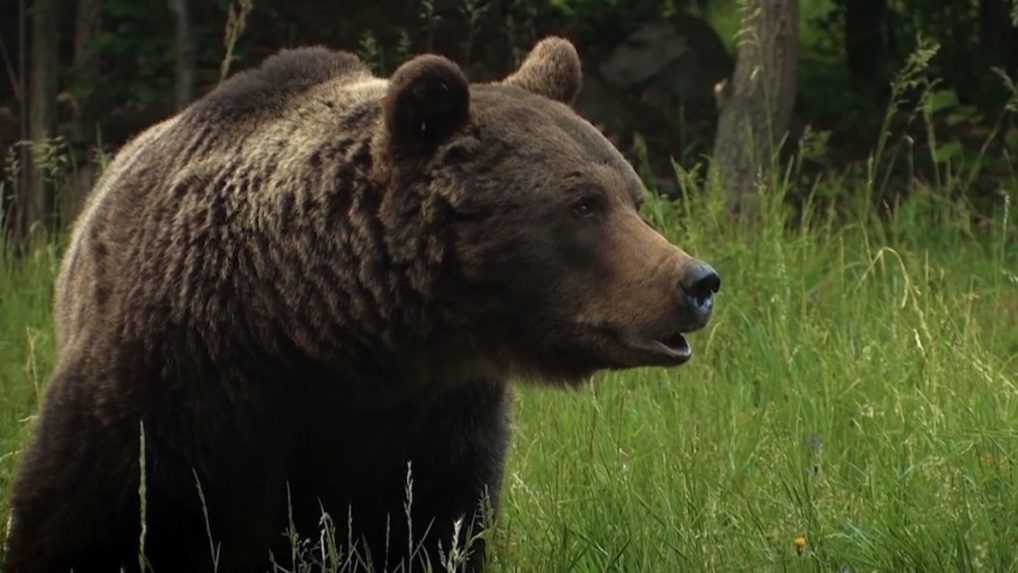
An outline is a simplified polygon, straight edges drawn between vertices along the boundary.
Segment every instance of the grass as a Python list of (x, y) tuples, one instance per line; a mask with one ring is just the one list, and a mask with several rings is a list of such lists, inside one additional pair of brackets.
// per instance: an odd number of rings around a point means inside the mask
[(5, 538), (8, 494), (15, 470), (17, 457), (20, 449), (29, 435), (32, 418), (35, 413), (54, 360), (53, 337), (51, 322), (53, 284), (58, 264), (58, 249), (52, 245), (39, 245), (24, 262), (16, 264), (0, 252), (0, 516), (0, 539)]

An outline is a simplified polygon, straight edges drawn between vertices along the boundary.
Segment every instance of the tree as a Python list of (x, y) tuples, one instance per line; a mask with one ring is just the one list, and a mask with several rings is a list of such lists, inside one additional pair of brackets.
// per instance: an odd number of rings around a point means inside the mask
[[(13, 193), (0, 198), (3, 203), (3, 230), (10, 244), (14, 246), (17, 253), (20, 249), (28, 232), (29, 220), (28, 206), (31, 200), (30, 169), (31, 159), (30, 148), (25, 145), (18, 145), (15, 163), (17, 167), (17, 173), (4, 173), (5, 177), (12, 176), (7, 182), (13, 186)], [(27, 86), (27, 17), (26, 0), (18, 0), (18, 10), (17, 73), (15, 94), (18, 104), (19, 139), (24, 142), (30, 139)]]
[(78, 0), (75, 13), (73, 33), (73, 50), (69, 76), (70, 84), (61, 91), (58, 101), (69, 103), (71, 116), (68, 126), (70, 150), (75, 159), (68, 179), (62, 182), (57, 210), (61, 216), (69, 220), (76, 216), (92, 186), (97, 170), (95, 163), (89, 160), (89, 151), (97, 142), (97, 122), (101, 119), (99, 106), (95, 97), (100, 85), (100, 57), (97, 40), (101, 29), (103, 0)]
[(30, 85), (30, 131), (33, 159), (30, 165), (31, 195), (30, 204), (20, 206), (28, 209), (30, 225), (35, 222), (41, 222), (48, 228), (55, 224), (55, 209), (54, 190), (47, 177), (44, 164), (38, 160), (38, 155), (45, 149), (54, 133), (54, 111), (57, 87), (57, 58), (59, 15), (55, 0), (34, 0), (32, 12), (32, 36)]
[(178, 111), (187, 106), (193, 97), (194, 86), (194, 50), (191, 39), (191, 24), (187, 0), (169, 0), (169, 4), (176, 17), (175, 36), (175, 106)]
[(94, 142), (95, 131), (94, 124), (96, 111), (91, 104), (90, 100), (99, 80), (99, 56), (95, 41), (101, 26), (102, 0), (79, 0), (75, 16), (73, 51), (73, 59), (71, 69), (73, 80), (77, 87), (73, 103), (73, 120), (72, 131), (75, 145), (87, 145)]
[(980, 44), (985, 53), (991, 55), (991, 65), (997, 65), (1003, 67), (1011, 74), (1018, 73), (1018, 23), (1012, 22), (1010, 15), (1015, 10), (1013, 0), (979, 0)]
[(719, 179), (731, 207), (735, 210), (749, 209), (757, 182), (768, 173), (781, 141), (788, 131), (795, 102), (798, 58), (798, 0), (747, 0), (741, 5), (742, 19), (734, 74), (731, 80), (719, 83), (716, 89), (720, 115), (715, 143), (712, 176)]
[(852, 75), (859, 80), (878, 80), (881, 67), (886, 57), (883, 29), (887, 12), (887, 0), (851, 0), (845, 3), (845, 49), (848, 68)]

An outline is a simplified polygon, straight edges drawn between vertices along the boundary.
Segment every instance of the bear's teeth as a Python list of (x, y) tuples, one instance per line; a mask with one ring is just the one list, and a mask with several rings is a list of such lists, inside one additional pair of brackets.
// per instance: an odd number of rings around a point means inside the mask
[(689, 347), (688, 342), (682, 333), (677, 333), (666, 338), (662, 341), (669, 349), (676, 350), (681, 352), (688, 351)]

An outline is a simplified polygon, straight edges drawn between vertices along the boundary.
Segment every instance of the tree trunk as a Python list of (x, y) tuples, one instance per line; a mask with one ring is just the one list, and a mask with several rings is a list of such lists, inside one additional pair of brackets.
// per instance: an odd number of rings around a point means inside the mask
[(73, 51), (71, 74), (76, 87), (70, 100), (72, 119), (70, 127), (71, 147), (75, 161), (71, 179), (63, 186), (58, 209), (63, 220), (73, 220), (77, 215), (84, 200), (91, 188), (96, 174), (96, 165), (89, 159), (91, 150), (97, 143), (96, 121), (98, 115), (93, 95), (99, 87), (99, 59), (95, 41), (101, 26), (102, 0), (78, 0), (75, 17)]
[(798, 55), (798, 0), (749, 0), (744, 13), (735, 69), (732, 80), (718, 83), (716, 91), (720, 113), (714, 152), (713, 178), (718, 178), (731, 208), (736, 211), (751, 210), (757, 184), (763, 182), (776, 160), (779, 146), (788, 131), (795, 102)]
[(75, 20), (72, 71), (75, 82), (86, 89), (78, 90), (77, 98), (73, 103), (73, 123), (72, 128), (75, 145), (88, 145), (94, 143), (95, 131), (94, 121), (96, 117), (95, 110), (90, 101), (91, 95), (97, 87), (99, 71), (98, 67), (99, 63), (98, 56), (94, 41), (100, 29), (101, 21), (102, 0), (79, 0)]
[(47, 230), (55, 226), (55, 212), (54, 189), (46, 171), (46, 166), (39, 163), (37, 151), (47, 144), (54, 134), (54, 114), (57, 86), (57, 51), (59, 15), (55, 0), (34, 0), (32, 14), (32, 34), (30, 96), (30, 134), (32, 143), (33, 157), (30, 168), (31, 190), (29, 225), (41, 222)]
[(991, 55), (991, 64), (1001, 66), (1012, 75), (1018, 72), (1018, 30), (1012, 21), (1013, 0), (979, 0), (980, 43), (985, 53)]
[[(29, 146), (22, 145), (30, 140), (27, 80), (27, 13), (26, 0), (19, 0), (18, 5), (17, 92), (19, 96), (18, 118), (19, 122), (19, 141), (23, 144), (17, 145), (16, 156), (17, 173), (8, 183), (13, 187), (12, 192), (5, 192), (6, 197), (0, 198), (4, 201), (3, 222), (6, 242), (17, 255), (21, 253), (28, 230), (32, 200), (30, 180), (30, 170), (31, 156)], [(3, 177), (9, 177), (6, 172)]]
[(193, 97), (194, 57), (194, 51), (191, 39), (191, 28), (190, 15), (187, 0), (169, 0), (169, 6), (176, 16), (175, 35), (175, 58), (176, 62), (175, 75), (175, 106), (178, 111), (186, 107), (191, 101)]
[(847, 65), (852, 75), (857, 79), (870, 81), (879, 79), (880, 69), (885, 57), (885, 46), (883, 28), (887, 7), (886, 0), (850, 0), (846, 2), (845, 29), (845, 45)]

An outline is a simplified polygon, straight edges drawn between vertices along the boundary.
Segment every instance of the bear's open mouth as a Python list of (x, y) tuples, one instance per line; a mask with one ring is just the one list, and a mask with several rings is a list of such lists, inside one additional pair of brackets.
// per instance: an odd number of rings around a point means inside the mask
[(667, 349), (676, 353), (688, 356), (693, 352), (685, 336), (681, 332), (677, 332), (660, 341)]
[(692, 355), (692, 348), (683, 333), (676, 332), (661, 339), (655, 340), (652, 344), (652, 349), (669, 363), (676, 364), (680, 364), (689, 360)]
[(690, 344), (682, 332), (675, 332), (662, 337), (623, 336), (623, 342), (633, 354), (626, 361), (632, 360), (636, 362), (635, 366), (676, 366), (687, 362), (692, 356), (693, 352)]

